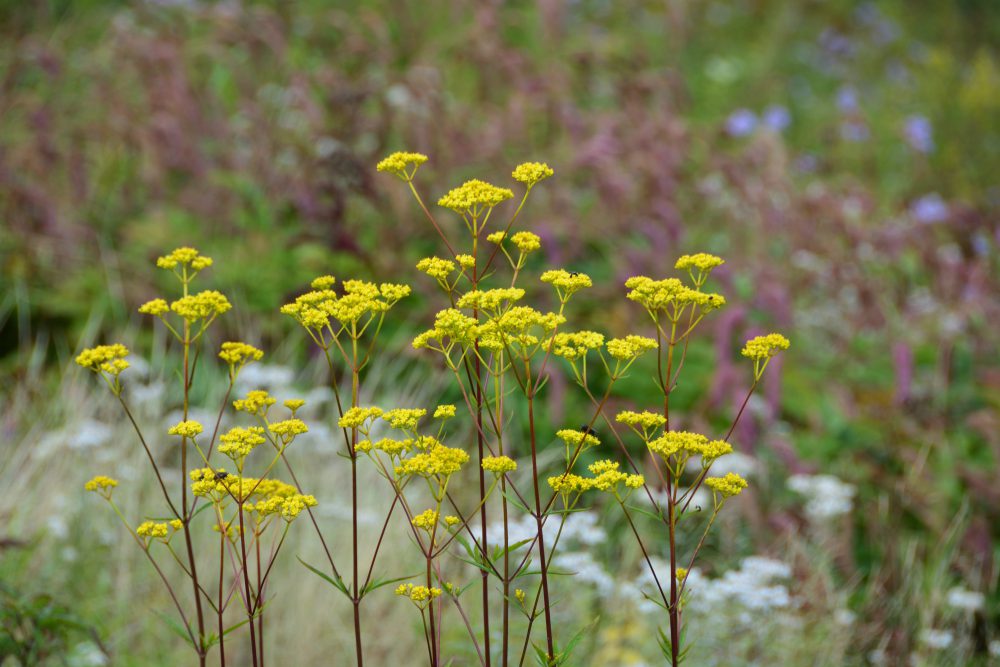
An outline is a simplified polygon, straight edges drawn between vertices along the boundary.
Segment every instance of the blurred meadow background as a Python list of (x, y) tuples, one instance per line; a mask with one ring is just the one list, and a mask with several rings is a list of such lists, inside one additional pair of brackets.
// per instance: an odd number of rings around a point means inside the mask
[[(175, 348), (135, 310), (171, 285), (152, 263), (175, 246), (193, 245), (216, 260), (205, 281), (235, 304), (212, 332), (212, 342), (243, 339), (266, 350), (265, 361), (240, 377), (245, 386), (305, 398), (310, 432), (292, 454), (308, 471), (323, 522), (334, 528), (350, 516), (340, 493), (347, 471), (332, 430), (330, 381), (296, 324), (277, 310), (321, 274), (413, 284), (416, 294), (392, 311), (389, 348), (365, 382), (368, 401), (426, 406), (456, 397), (435, 363), (410, 349), (408, 340), (431, 324), (441, 298), (413, 267), (419, 258), (441, 252), (438, 240), (398, 181), (375, 173), (374, 162), (395, 149), (429, 154), (417, 180), (429, 200), (472, 176), (502, 183), (520, 161), (545, 160), (557, 174), (535, 193), (520, 224), (542, 235), (543, 253), (532, 267), (562, 266), (593, 275), (596, 286), (573, 301), (573, 321), (615, 336), (632, 330), (640, 311), (624, 298), (623, 280), (636, 274), (665, 277), (680, 254), (707, 250), (728, 259), (713, 279), (732, 305), (715, 316), (692, 348), (676, 399), (685, 423), (718, 432), (739, 406), (749, 378), (737, 351), (746, 337), (777, 329), (791, 339), (732, 438), (739, 454), (726, 463), (752, 481), (710, 538), (689, 613), (692, 665), (1000, 665), (1000, 333), (1000, 6), (992, 0), (721, 0), (355, 1), (0, 0), (0, 665), (190, 665), (190, 656), (156, 613), (166, 602), (148, 565), (106, 507), (83, 491), (83, 482), (99, 472), (122, 479), (120, 501), (136, 515), (154, 499), (142, 451), (107, 392), (71, 362), (81, 347), (121, 339), (141, 358), (125, 376), (140, 419), (171, 469), (166, 427), (179, 419)], [(640, 598), (644, 568), (620, 515), (598, 504), (571, 519), (562, 568), (578, 574), (560, 586), (559, 624), (567, 636), (593, 622), (574, 665), (657, 665), (655, 611)], [(276, 577), (271, 651), (286, 665), (346, 665), (353, 653), (348, 605), (294, 560), (319, 557), (314, 533), (297, 525)], [(386, 588), (365, 613), (384, 630), (369, 639), (372, 665), (409, 665), (421, 649), (415, 617)], [(550, 431), (584, 418), (571, 378), (559, 371), (545, 390), (543, 417)], [(209, 368), (194, 400), (201, 410), (216, 411), (225, 387), (225, 368)], [(379, 569), (404, 571), (410, 545), (400, 529)], [(615, 395), (615, 408), (641, 404), (647, 390), (639, 373)], [(386, 489), (371, 498), (373, 518), (392, 497)]]

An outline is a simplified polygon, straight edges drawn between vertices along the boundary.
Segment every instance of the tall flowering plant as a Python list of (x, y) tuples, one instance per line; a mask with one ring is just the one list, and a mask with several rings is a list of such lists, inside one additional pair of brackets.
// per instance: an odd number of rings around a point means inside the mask
[[(102, 497), (121, 520), (158, 575), (175, 608), (179, 622), (172, 625), (196, 655), (199, 665), (205, 665), (211, 651), (217, 646), (221, 665), (227, 664), (226, 637), (237, 628), (248, 627), (245, 649), (255, 667), (264, 665), (264, 616), (268, 578), (293, 520), (317, 504), (314, 497), (269, 475), (297, 436), (307, 431), (307, 426), (294, 415), (304, 402), (293, 398), (283, 403), (289, 414), (283, 419), (266, 418), (276, 400), (259, 390), (232, 404), (235, 409), (257, 417), (261, 425), (239, 426), (220, 434), (221, 423), (240, 370), (263, 357), (263, 351), (242, 342), (224, 342), (217, 356), (228, 371), (228, 386), (210, 436), (206, 437), (204, 424), (189, 418), (191, 391), (203, 351), (206, 332), (217, 317), (232, 309), (227, 297), (214, 290), (191, 291), (196, 277), (214, 261), (186, 246), (158, 259), (157, 266), (171, 272), (179, 282), (181, 295), (170, 303), (159, 297), (140, 306), (139, 312), (159, 319), (181, 348), (182, 420), (168, 429), (166, 435), (176, 439), (182, 473), (180, 479), (168, 479), (153, 448), (129, 407), (127, 387), (121, 375), (129, 367), (128, 350), (123, 344), (102, 345), (82, 351), (75, 362), (102, 378), (121, 406), (147, 456), (163, 499), (163, 507), (134, 526), (127, 516), (137, 511), (119, 507), (112, 496), (119, 481), (102, 474), (87, 482), (86, 489)], [(194, 538), (195, 529), (208, 527), (217, 532), (217, 551)], [(175, 569), (190, 587), (190, 596), (185, 595), (164, 567)]]
[[(277, 398), (255, 389), (232, 403), (251, 423), (218, 433), (240, 370), (263, 354), (246, 343), (224, 343), (218, 356), (228, 368), (229, 386), (209, 439), (201, 423), (188, 418), (189, 397), (206, 329), (231, 306), (218, 291), (189, 292), (191, 281), (213, 262), (191, 248), (180, 248), (157, 262), (179, 278), (183, 294), (171, 304), (160, 298), (140, 306), (140, 312), (159, 318), (182, 348), (183, 419), (167, 432), (178, 439), (185, 479), (172, 491), (128, 406), (121, 374), (128, 366), (124, 345), (86, 349), (76, 361), (101, 376), (122, 406), (148, 456), (170, 515), (167, 522), (149, 518), (133, 529), (112, 497), (117, 481), (100, 475), (86, 486), (106, 499), (130, 530), (162, 580), (180, 616), (180, 630), (202, 665), (215, 645), (226, 664), (226, 635), (244, 626), (252, 666), (265, 665), (264, 614), (268, 577), (293, 519), (308, 516), (326, 557), (326, 564), (302, 564), (344, 596), (352, 608), (355, 664), (364, 665), (365, 639), (362, 610), (366, 598), (389, 585), (419, 613), (428, 663), (432, 667), (449, 663), (443, 638), (453, 608), (481, 666), (524, 664), (529, 654), (542, 666), (566, 665), (581, 633), (566, 639), (554, 623), (553, 563), (568, 515), (583, 508), (595, 492), (621, 508), (656, 586), (648, 597), (665, 611), (658, 642), (667, 663), (677, 666), (685, 656), (682, 629), (687, 577), (718, 514), (748, 483), (738, 475), (711, 476), (713, 463), (734, 450), (728, 439), (773, 356), (790, 345), (779, 333), (750, 339), (741, 353), (755, 363), (748, 393), (726, 434), (718, 439), (678, 428), (681, 417), (671, 413), (670, 399), (685, 361), (691, 336), (706, 317), (726, 304), (724, 297), (705, 288), (722, 259), (705, 253), (681, 256), (674, 265), (684, 278), (633, 277), (625, 282), (626, 297), (643, 308), (648, 322), (646, 331), (608, 339), (600, 332), (567, 327), (570, 300), (593, 284), (589, 275), (563, 269), (545, 270), (529, 283), (531, 255), (541, 248), (540, 236), (514, 227), (535, 187), (554, 173), (545, 163), (523, 163), (512, 172), (520, 190), (518, 205), (496, 224), (513, 190), (478, 180), (468, 181), (437, 200), (447, 217), (439, 220), (425, 203), (414, 180), (426, 155), (395, 152), (376, 166), (404, 182), (448, 252), (419, 260), (416, 267), (441, 291), (444, 306), (411, 342), (453, 378), (469, 424), (470, 440), (456, 439), (457, 406), (407, 407), (362, 404), (362, 382), (375, 355), (387, 313), (412, 291), (407, 285), (319, 277), (281, 312), (295, 320), (325, 359), (335, 400), (337, 429), (350, 470), (350, 561), (339, 566), (313, 511), (317, 499), (304, 493), (286, 449), (309, 427), (295, 415), (303, 400), (284, 400), (285, 414), (277, 414)], [(565, 364), (589, 405), (586, 424), (546, 433), (539, 400), (556, 363)], [(652, 357), (657, 398), (652, 410), (606, 413), (615, 387), (642, 357)], [(421, 562), (419, 575), (377, 577), (374, 571), (393, 517), (405, 525)], [(359, 466), (368, 465), (381, 477), (392, 499), (371, 550), (363, 554), (359, 507), (374, 490), (359, 483)], [(196, 546), (191, 529), (203, 509), (220, 538), (211, 576), (199, 576), (198, 563), (210, 555)], [(191, 600), (178, 594), (152, 549), (159, 542), (191, 585)], [(618, 453), (579, 467), (603, 446), (595, 429), (599, 422), (615, 441)], [(712, 512), (696, 513), (689, 507), (701, 487), (712, 490)], [(530, 518), (535, 533), (525, 540), (511, 537), (520, 517)], [(706, 515), (688, 549), (678, 531)], [(550, 310), (526, 305), (539, 289), (549, 290)], [(643, 443), (644, 456), (634, 457), (625, 441), (629, 431)], [(226, 613), (235, 597), (244, 618), (230, 626)], [(456, 493), (474, 465), (473, 493)], [(636, 492), (646, 496), (654, 511), (629, 504)], [(470, 565), (479, 581), (455, 584)], [(446, 233), (448, 217), (460, 224), (458, 237)], [(465, 594), (477, 587), (475, 609), (466, 607)], [(669, 558), (669, 572), (659, 571), (656, 555)], [(270, 477), (277, 468), (287, 474), (290, 484)], [(491, 529), (491, 512), (499, 513), (498, 530)], [(212, 456), (228, 458), (226, 466), (213, 465)], [(217, 616), (214, 630), (209, 630), (209, 610)], [(184, 542), (179, 555), (171, 539)]]

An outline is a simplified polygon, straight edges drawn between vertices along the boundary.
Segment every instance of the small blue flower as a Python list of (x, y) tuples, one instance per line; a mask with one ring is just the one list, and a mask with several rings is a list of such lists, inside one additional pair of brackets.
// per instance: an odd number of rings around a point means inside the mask
[(765, 126), (776, 132), (781, 132), (787, 128), (791, 122), (791, 115), (787, 108), (781, 105), (771, 105), (763, 112), (762, 121)]
[(904, 126), (904, 135), (908, 144), (915, 150), (922, 153), (928, 153), (933, 150), (934, 146), (932, 125), (928, 119), (921, 115), (911, 115), (905, 119)]
[(930, 224), (944, 222), (950, 217), (950, 210), (948, 205), (940, 195), (936, 193), (931, 193), (921, 197), (911, 204), (910, 209), (910, 214), (918, 223), (925, 224)]
[(743, 137), (752, 134), (756, 128), (758, 120), (756, 115), (753, 111), (743, 108), (735, 111), (726, 119), (726, 130), (729, 135), (735, 137)]

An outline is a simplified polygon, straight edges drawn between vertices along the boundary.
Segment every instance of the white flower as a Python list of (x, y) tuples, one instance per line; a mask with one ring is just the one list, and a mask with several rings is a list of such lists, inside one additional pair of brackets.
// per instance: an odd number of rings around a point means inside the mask
[(952, 644), (954, 637), (950, 631), (929, 628), (922, 631), (920, 637), (921, 642), (933, 650), (942, 650), (947, 648)]
[(985, 599), (983, 594), (975, 591), (971, 591), (960, 586), (956, 586), (949, 590), (947, 596), (947, 604), (952, 607), (968, 612), (974, 612), (983, 609)]
[(788, 479), (787, 484), (790, 489), (806, 497), (807, 501), (805, 511), (810, 518), (818, 522), (831, 519), (849, 512), (852, 508), (853, 504), (852, 500), (855, 493), (855, 487), (831, 475), (793, 475)]

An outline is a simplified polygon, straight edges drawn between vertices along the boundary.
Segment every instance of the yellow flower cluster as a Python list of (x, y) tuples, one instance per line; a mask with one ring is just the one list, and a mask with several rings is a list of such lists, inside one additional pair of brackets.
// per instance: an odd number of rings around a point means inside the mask
[(294, 438), (298, 435), (308, 432), (308, 427), (304, 422), (297, 418), (293, 418), (269, 424), (269, 429), (272, 433), (279, 437), (284, 445), (290, 444)]
[(455, 262), (437, 257), (428, 257), (420, 260), (415, 267), (422, 272), (442, 283), (444, 283), (450, 275), (455, 269)]
[(591, 331), (581, 331), (570, 333), (557, 333), (552, 340), (552, 354), (572, 361), (584, 357), (588, 351), (601, 348), (605, 341), (604, 335)]
[(412, 346), (416, 349), (429, 348), (448, 353), (455, 343), (464, 346), (471, 345), (475, 337), (478, 326), (477, 320), (467, 316), (457, 309), (445, 309), (436, 314), (434, 328), (420, 334), (413, 340)]
[(215, 495), (219, 497), (224, 494), (233, 486), (239, 484), (239, 477), (228, 473), (223, 469), (213, 470), (209, 468), (194, 469), (190, 473), (192, 493), (197, 496), (204, 496)]
[(694, 305), (706, 312), (720, 308), (726, 304), (726, 300), (722, 295), (702, 292), (685, 286), (679, 279), (671, 278), (660, 280), (653, 280), (644, 276), (638, 276), (627, 279), (625, 286), (631, 290), (626, 297), (641, 304), (651, 313), (672, 308), (671, 316), (677, 316), (681, 309), (689, 305)]
[(542, 339), (549, 339), (557, 327), (566, 321), (565, 317), (556, 313), (542, 313), (528, 306), (513, 307), (489, 320), (477, 329), (476, 333), (480, 336), (479, 344), (482, 349), (501, 350), (509, 346), (520, 346), (522, 356), (529, 357)]
[(718, 458), (733, 451), (732, 446), (724, 440), (710, 440), (705, 436), (697, 433), (682, 431), (668, 431), (659, 437), (646, 443), (649, 449), (665, 458), (683, 451), (691, 455), (701, 455), (703, 467)]
[(475, 218), (485, 211), (513, 197), (513, 192), (509, 189), (498, 187), (477, 179), (473, 179), (450, 191), (439, 199), (438, 205), (451, 209), (462, 215), (468, 214)]
[(109, 345), (99, 345), (93, 348), (84, 349), (76, 358), (76, 363), (83, 367), (99, 373), (106, 373), (112, 376), (116, 376), (129, 367), (129, 362), (124, 359), (130, 353), (126, 346), (117, 343)]
[(196, 249), (188, 247), (182, 247), (174, 250), (169, 254), (158, 258), (156, 264), (158, 267), (166, 269), (173, 269), (179, 265), (188, 266), (195, 271), (199, 271), (212, 265), (213, 262), (211, 258), (200, 255)]
[(221, 293), (215, 290), (205, 290), (197, 294), (185, 296), (171, 303), (170, 307), (172, 311), (187, 321), (192, 322), (205, 319), (213, 318), (230, 310), (232, 306), (226, 297)]
[(782, 335), (777, 333), (772, 333), (767, 335), (755, 337), (747, 341), (741, 352), (743, 356), (756, 360), (769, 358), (790, 347), (790, 341)]
[(168, 430), (169, 435), (179, 436), (183, 438), (190, 438), (192, 439), (203, 432), (203, 427), (201, 423), (193, 420), (188, 420), (179, 422)]
[(748, 482), (738, 474), (730, 472), (723, 477), (709, 477), (705, 479), (705, 485), (726, 498), (738, 495), (748, 487)]
[(452, 527), (460, 523), (459, 517), (453, 515), (449, 515), (444, 518), (445, 523), (448, 527)]
[(400, 476), (418, 475), (426, 478), (435, 477), (439, 478), (446, 477), (459, 471), (462, 465), (469, 461), (469, 455), (462, 449), (448, 447), (440, 443), (436, 443), (426, 451), (404, 460), (395, 469), (396, 474)]
[(339, 427), (352, 429), (357, 428), (362, 429), (366, 423), (379, 417), (383, 414), (382, 408), (374, 407), (353, 407), (346, 411), (338, 422)]
[(266, 441), (263, 428), (253, 426), (247, 428), (235, 427), (220, 436), (221, 445), (217, 448), (219, 452), (235, 460), (243, 459), (255, 448)]
[(429, 601), (439, 597), (442, 593), (441, 589), (436, 587), (429, 588), (425, 586), (421, 586), (410, 584), (402, 584), (395, 589), (395, 595), (408, 598), (420, 608), (423, 609)]
[(463, 269), (470, 269), (474, 267), (476, 263), (476, 260), (474, 256), (467, 254), (458, 254), (455, 258), (456, 260)]
[[(287, 497), (273, 496), (251, 507), (261, 515), (274, 514), (279, 513), (285, 521), (290, 522), (297, 518), (301, 512), (318, 504), (314, 496), (296, 493)], [(262, 504), (266, 505), (263, 509)]]
[(232, 403), (235, 409), (256, 416), (265, 416), (270, 406), (276, 403), (276, 399), (270, 396), (268, 392), (263, 390), (253, 390), (248, 392), (245, 398), (236, 400)]
[(407, 431), (414, 431), (417, 427), (420, 419), (426, 415), (427, 410), (423, 409), (405, 409), (400, 408), (387, 411), (381, 417), (388, 422), (392, 428)]
[(557, 294), (561, 302), (565, 303), (573, 294), (582, 289), (592, 287), (592, 281), (590, 277), (585, 274), (577, 272), (569, 272), (563, 269), (547, 270), (540, 277), (541, 281), (552, 285), (556, 288)]
[(640, 412), (628, 411), (621, 411), (616, 417), (616, 421), (627, 425), (638, 433), (646, 440), (651, 432), (656, 429), (661, 428), (666, 424), (666, 419), (663, 415), (647, 411)]
[(99, 475), (86, 482), (84, 486), (85, 490), (97, 493), (103, 497), (110, 498), (113, 489), (118, 486), (118, 481), (107, 476)]
[[(376, 164), (376, 171), (392, 173), (407, 181), (411, 180), (417, 168), (428, 160), (427, 156), (421, 153), (409, 152), (394, 152)], [(407, 169), (412, 165), (413, 170)]]
[(683, 581), (687, 577), (688, 571), (686, 568), (677, 567), (675, 571), (675, 576), (678, 581)]
[(456, 413), (456, 409), (455, 405), (446, 404), (437, 406), (432, 418), (444, 420), (455, 417)]
[(600, 443), (599, 439), (591, 433), (584, 433), (583, 431), (574, 429), (563, 429), (556, 432), (557, 437), (564, 441), (567, 447), (574, 450), (578, 447), (582, 447), (582, 451), (591, 447), (598, 446)]
[(629, 335), (624, 338), (618, 338), (612, 339), (607, 342), (607, 350), (612, 357), (620, 361), (631, 362), (643, 353), (656, 348), (657, 344), (655, 340), (651, 338), (635, 335)]
[(542, 180), (552, 176), (554, 172), (546, 163), (528, 162), (517, 166), (512, 173), (512, 176), (515, 180), (524, 184), (530, 188)]
[(438, 512), (432, 509), (428, 509), (420, 514), (414, 516), (411, 522), (414, 527), (427, 531), (429, 533), (434, 529), (438, 521)]
[(221, 350), (218, 357), (231, 366), (241, 366), (251, 361), (259, 361), (263, 356), (263, 352), (257, 348), (248, 344), (240, 342), (224, 342), (221, 346)]
[(566, 498), (572, 494), (581, 494), (592, 488), (593, 480), (584, 478), (578, 475), (570, 473), (549, 477), (547, 481), (553, 491), (562, 495)]
[(306, 401), (302, 399), (288, 399), (283, 402), (284, 406), (290, 410), (293, 414), (300, 408), (305, 405)]
[(318, 289), (299, 296), (294, 302), (281, 307), (281, 312), (291, 316), (305, 328), (318, 331), (328, 327), (332, 318), (338, 321), (349, 330), (364, 317), (384, 313), (402, 298), (409, 295), (411, 290), (410, 286), (389, 283), (377, 284), (358, 280), (347, 280), (342, 283), (343, 295), (339, 296), (331, 289)]
[(525, 290), (518, 288), (499, 288), (484, 291), (478, 290), (469, 291), (458, 300), (456, 305), (460, 308), (474, 309), (492, 313), (500, 311), (502, 307), (507, 306), (523, 298), (525, 294)]
[(481, 463), (483, 470), (499, 475), (503, 475), (517, 470), (517, 463), (509, 457), (501, 455), (502, 456), (487, 456), (483, 458)]
[(623, 484), (627, 489), (632, 490), (639, 488), (644, 484), (644, 476), (629, 474), (619, 471), (620, 463), (609, 460), (602, 460), (591, 464), (588, 468), (595, 477), (591, 481), (591, 488), (601, 491), (611, 493), (619, 498), (619, 487)]
[(142, 314), (147, 314), (159, 317), (171, 310), (165, 299), (157, 298), (144, 303), (139, 307), (138, 312)]
[(679, 270), (689, 270), (696, 269), (702, 272), (709, 272), (713, 269), (725, 263), (725, 260), (717, 256), (706, 253), (698, 253), (690, 255), (684, 255), (679, 258), (674, 267)]
[[(510, 235), (510, 239), (522, 254), (528, 254), (541, 248), (541, 238), (536, 234), (526, 231), (520, 231)], [(502, 244), (508, 237), (504, 231), (497, 231), (487, 236), (487, 241), (497, 244)]]
[(163, 523), (151, 521), (145, 521), (138, 526), (135, 533), (140, 537), (149, 539), (156, 538), (165, 539), (169, 533), (167, 523)]
[(336, 278), (331, 275), (324, 275), (315, 278), (310, 282), (310, 287), (315, 290), (327, 290), (332, 289), (336, 282)]

